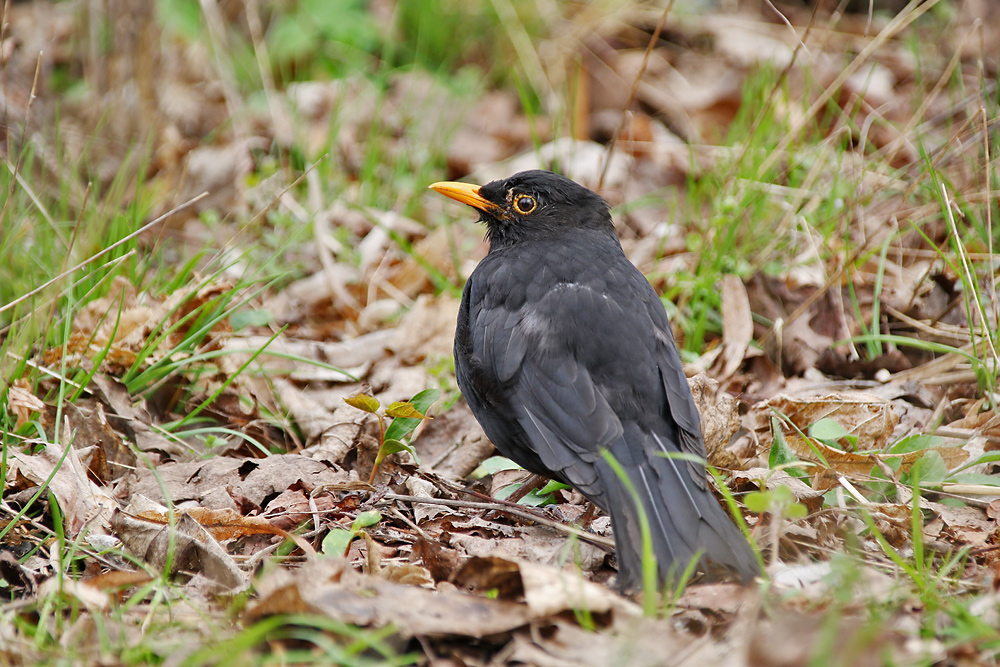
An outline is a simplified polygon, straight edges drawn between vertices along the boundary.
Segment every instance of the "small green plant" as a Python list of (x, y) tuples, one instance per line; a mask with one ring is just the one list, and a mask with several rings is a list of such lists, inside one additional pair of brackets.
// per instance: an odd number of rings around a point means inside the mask
[[(538, 489), (534, 489), (524, 495), (517, 501), (519, 504), (537, 507), (559, 503), (554, 494), (559, 491), (572, 489), (569, 485), (550, 479), (545, 485)], [(477, 479), (503, 471), (510, 470), (524, 470), (518, 464), (503, 456), (494, 456), (485, 460), (472, 472), (471, 477)], [(503, 500), (508, 499), (524, 486), (520, 482), (505, 487), (495, 494), (496, 498)]]
[(808, 513), (807, 508), (797, 501), (791, 490), (786, 486), (780, 485), (769, 491), (759, 491), (748, 493), (744, 498), (744, 502), (749, 510), (758, 513), (769, 512), (777, 516), (793, 519), (804, 518)]
[(813, 423), (809, 428), (809, 436), (821, 441), (827, 446), (838, 449), (844, 449), (842, 442), (852, 448), (856, 447), (858, 442), (858, 436), (850, 431), (835, 419), (829, 418), (823, 418)]
[(376, 509), (359, 513), (353, 522), (350, 528), (335, 528), (330, 530), (324, 539), (322, 545), (322, 552), (327, 555), (338, 554), (347, 556), (350, 546), (354, 539), (365, 534), (364, 529), (375, 525), (381, 520), (381, 514)]
[[(387, 456), (403, 451), (409, 452), (419, 466), (420, 461), (415, 449), (405, 440), (416, 428), (422, 420), (427, 419), (426, 411), (440, 396), (438, 389), (428, 389), (418, 393), (409, 401), (395, 402), (386, 407), (381, 415), (378, 411), (381, 406), (377, 399), (367, 394), (360, 394), (344, 399), (347, 404), (377, 417), (380, 433), (379, 441), (380, 445), (368, 483), (373, 484), (380, 466)], [(386, 428), (385, 421), (386, 417), (393, 420)]]

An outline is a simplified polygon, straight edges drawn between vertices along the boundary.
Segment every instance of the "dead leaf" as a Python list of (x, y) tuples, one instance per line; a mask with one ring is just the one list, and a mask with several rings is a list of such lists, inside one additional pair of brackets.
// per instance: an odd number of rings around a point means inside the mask
[(454, 277), (456, 273), (449, 247), (448, 226), (439, 226), (413, 245), (412, 253), (407, 255), (399, 266), (392, 274), (389, 280), (394, 289), (410, 298), (416, 298), (431, 282), (428, 272), (432, 271), (440, 275)]
[(86, 466), (80, 461), (76, 449), (68, 446), (68, 451), (54, 444), (47, 444), (42, 454), (31, 456), (23, 454), (16, 450), (10, 450), (11, 460), (18, 466), (15, 476), (20, 475), (38, 485), (51, 477), (48, 488), (56, 496), (65, 520), (67, 533), (74, 537), (84, 530), (105, 534), (110, 526), (113, 512), (117, 510), (117, 503), (105, 489), (95, 484), (88, 478)]
[(815, 397), (795, 397), (780, 395), (754, 407), (757, 411), (782, 415), (790, 420), (797, 430), (787, 426), (781, 428), (787, 437), (798, 437), (798, 431), (808, 434), (810, 427), (821, 419), (834, 419), (849, 433), (857, 437), (856, 451), (881, 451), (889, 444), (898, 419), (889, 401), (870, 394), (853, 393), (849, 394), (833, 394)]
[(389, 346), (404, 362), (412, 364), (425, 360), (431, 361), (441, 358), (449, 358), (452, 354), (452, 348), (459, 307), (458, 299), (443, 293), (437, 296), (425, 295), (419, 296), (413, 306), (402, 319)]
[(296, 572), (277, 572), (258, 583), (261, 598), (251, 606), (248, 612), (251, 621), (275, 614), (306, 612), (320, 614), (344, 623), (366, 627), (381, 627), (392, 625), (401, 634), (408, 637), (419, 635), (430, 636), (452, 635), (477, 638), (508, 632), (529, 622), (532, 615), (526, 605), (456, 592), (436, 592), (423, 588), (398, 584), (377, 577), (360, 574), (348, 568), (343, 561), (332, 559), (312, 559)]
[(942, 535), (951, 538), (950, 542), (960, 546), (969, 546), (973, 548), (980, 548), (996, 541), (997, 525), (995, 521), (990, 521), (985, 512), (979, 508), (971, 507), (952, 507), (933, 502), (931, 507), (944, 524)]
[(224, 457), (180, 463), (167, 463), (158, 467), (156, 477), (149, 470), (137, 469), (132, 477), (126, 479), (116, 492), (125, 496), (143, 495), (159, 503), (165, 502), (163, 488), (176, 506), (192, 501), (207, 509), (238, 509), (234, 498), (238, 496), (244, 504), (243, 511), (263, 511), (262, 503), (296, 484), (301, 484), (307, 489), (349, 481), (346, 472), (336, 469), (329, 464), (300, 455), (286, 454), (270, 456), (264, 459), (242, 460)]
[(365, 574), (378, 576), (390, 582), (412, 586), (427, 586), (431, 588), (434, 584), (434, 580), (427, 569), (412, 563), (384, 562), (382, 558), (382, 548), (367, 531), (360, 531), (366, 545), (367, 559), (362, 568)]
[(533, 562), (518, 562), (517, 566), (523, 587), (525, 601), (535, 618), (547, 618), (565, 611), (579, 612), (584, 610), (592, 614), (614, 613), (618, 617), (640, 618), (642, 614), (640, 607), (633, 602), (619, 595), (608, 588), (584, 579), (579, 572), (570, 572), (565, 569)]
[(734, 469), (739, 467), (739, 462), (733, 453), (728, 450), (728, 446), (741, 425), (738, 412), (738, 403), (735, 399), (719, 389), (719, 382), (710, 378), (704, 373), (700, 373), (688, 380), (698, 410), (709, 464), (726, 469)]
[(45, 404), (30, 391), (30, 386), (27, 380), (23, 378), (17, 378), (11, 386), (8, 392), (8, 409), (16, 415), (16, 429), (20, 429), (30, 418), (31, 412), (39, 412), (45, 409)]
[[(562, 174), (592, 189), (596, 189), (600, 180), (608, 148), (595, 142), (578, 140), (568, 137), (563, 137), (513, 157), (504, 162), (481, 166), (472, 176), (477, 182), (484, 183), (507, 177), (511, 174), (530, 169), (547, 169), (557, 163)], [(620, 191), (627, 181), (632, 163), (632, 158), (623, 152), (613, 152), (604, 180), (604, 191)]]
[[(112, 428), (100, 402), (88, 399), (80, 399), (75, 403), (66, 403), (62, 409), (63, 427), (68, 423), (73, 432), (73, 447), (81, 451), (77, 454), (86, 459), (86, 467), (100, 483), (107, 483), (120, 478), (135, 467), (137, 459), (131, 449), (124, 443), (120, 434)], [(42, 415), (42, 423), (51, 438), (55, 433), (57, 409), (49, 405)]]
[(191, 516), (184, 514), (178, 515), (174, 528), (158, 520), (151, 520), (124, 512), (116, 511), (112, 519), (112, 527), (127, 550), (145, 562), (162, 571), (169, 562), (172, 573), (185, 572), (202, 574), (227, 591), (236, 592), (249, 585), (249, 579), (238, 567), (232, 558), (205, 529)]
[(420, 559), (436, 582), (448, 580), (458, 568), (461, 563), (461, 558), (457, 550), (446, 547), (437, 540), (421, 537), (413, 544), (413, 554)]
[(495, 593), (498, 599), (507, 600), (519, 599), (525, 593), (518, 564), (508, 559), (497, 556), (474, 556), (465, 561), (452, 574), (449, 581), (459, 587), (484, 595), (491, 592)]
[(722, 302), (722, 322), (724, 350), (723, 354), (724, 364), (721, 374), (724, 379), (734, 374), (742, 363), (753, 337), (753, 324), (747, 290), (739, 276), (727, 273), (722, 280), (721, 298)]

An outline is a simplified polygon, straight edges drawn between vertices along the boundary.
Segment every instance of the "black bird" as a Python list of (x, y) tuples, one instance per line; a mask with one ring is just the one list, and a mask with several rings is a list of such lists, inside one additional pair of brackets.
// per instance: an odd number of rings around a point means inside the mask
[(454, 349), (458, 384), (476, 418), (499, 451), (529, 471), (566, 482), (610, 514), (616, 545), (620, 590), (633, 592), (643, 586), (641, 515), (628, 488), (601, 452), (605, 450), (623, 467), (647, 518), (660, 584), (667, 579), (672, 566), (678, 575), (699, 552), (701, 571), (725, 569), (747, 582), (759, 573), (758, 562), (747, 541), (711, 493), (703, 464), (662, 455), (706, 456), (698, 416), (662, 302), (648, 281), (627, 259), (618, 240), (606, 201), (595, 193), (556, 173), (533, 169), (481, 186), (452, 182), (435, 183), (429, 188), (479, 210), (491, 249), (466, 283), (459, 314)]

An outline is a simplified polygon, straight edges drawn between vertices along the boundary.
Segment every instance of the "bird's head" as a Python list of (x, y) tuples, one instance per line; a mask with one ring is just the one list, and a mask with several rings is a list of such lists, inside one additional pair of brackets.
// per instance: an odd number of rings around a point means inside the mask
[(492, 248), (504, 247), (527, 241), (564, 233), (572, 229), (592, 229), (615, 233), (607, 202), (597, 194), (569, 179), (549, 171), (532, 170), (518, 173), (506, 179), (497, 180), (481, 186), (457, 182), (441, 182), (430, 185), (430, 189), (475, 208), (480, 212), (480, 221), (487, 225), (487, 236)]

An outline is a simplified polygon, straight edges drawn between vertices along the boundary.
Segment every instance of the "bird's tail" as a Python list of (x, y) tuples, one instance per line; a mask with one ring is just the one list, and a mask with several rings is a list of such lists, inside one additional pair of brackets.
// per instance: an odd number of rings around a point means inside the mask
[(656, 561), (658, 585), (677, 580), (694, 559), (698, 557), (698, 569), (711, 575), (723, 570), (745, 582), (760, 574), (758, 561), (747, 540), (720, 505), (707, 486), (696, 482), (690, 471), (694, 465), (703, 476), (705, 470), (698, 464), (653, 453), (651, 448), (612, 447), (598, 463), (598, 471), (603, 485), (614, 532), (619, 570), (619, 588), (624, 592), (638, 591), (643, 588), (643, 522), (648, 527), (650, 550)]

